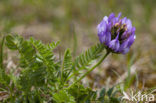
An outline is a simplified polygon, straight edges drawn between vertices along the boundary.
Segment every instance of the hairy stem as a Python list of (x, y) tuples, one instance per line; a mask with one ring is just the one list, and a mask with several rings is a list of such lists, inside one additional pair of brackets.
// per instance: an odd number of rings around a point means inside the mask
[(84, 74), (76, 81), (67, 88), (70, 88), (71, 87), (80, 81), (92, 71), (98, 66), (101, 64), (104, 59), (108, 56), (110, 52), (108, 50), (107, 52), (95, 65), (89, 70)]

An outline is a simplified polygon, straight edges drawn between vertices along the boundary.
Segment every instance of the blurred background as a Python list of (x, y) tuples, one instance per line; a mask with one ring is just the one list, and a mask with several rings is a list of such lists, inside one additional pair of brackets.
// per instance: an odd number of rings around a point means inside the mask
[[(72, 51), (74, 57), (84, 51), (91, 46), (99, 42), (97, 35), (96, 27), (103, 17), (108, 15), (113, 12), (117, 15), (120, 12), (122, 12), (122, 16), (126, 16), (131, 19), (133, 24), (136, 28), (136, 40), (129, 53), (125, 55), (110, 55), (100, 67), (92, 72), (88, 77), (84, 79), (83, 83), (89, 83), (92, 88), (100, 88), (104, 86), (110, 86), (115, 85), (122, 82), (124, 83), (124, 88), (140, 88), (138, 89), (155, 88), (156, 86), (156, 0), (0, 0), (0, 35), (8, 33), (18, 34), (23, 36), (26, 38), (33, 36), (34, 38), (42, 40), (44, 43), (48, 43), (52, 41), (62, 41), (55, 53), (63, 55), (63, 53), (66, 48), (70, 48)], [(15, 53), (14, 55), (6, 51), (9, 56), (6, 57), (6, 63), (10, 62), (9, 66), (15, 66), (17, 61)]]

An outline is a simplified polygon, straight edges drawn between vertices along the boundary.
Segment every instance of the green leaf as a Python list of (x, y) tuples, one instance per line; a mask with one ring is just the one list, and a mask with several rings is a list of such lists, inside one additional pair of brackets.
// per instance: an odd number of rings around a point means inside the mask
[(43, 44), (42, 42), (38, 40), (34, 40), (33, 38), (30, 38), (30, 42), (36, 50), (37, 52), (38, 59), (37, 57), (37, 59), (43, 62), (46, 67), (47, 74), (48, 72), (49, 74), (48, 78), (53, 79), (55, 79), (57, 73), (55, 71), (57, 70), (58, 62), (54, 62), (55, 58), (52, 51), (57, 44), (58, 46), (58, 43), (52, 43), (49, 45), (48, 46)]
[(80, 54), (81, 55), (77, 57), (73, 63), (73, 64), (72, 68), (73, 72), (68, 78), (68, 80), (72, 77), (76, 75), (80, 74), (80, 71), (88, 68), (88, 66), (90, 66), (94, 60), (98, 59), (101, 55), (105, 47), (103, 44), (98, 44), (94, 46), (93, 46), (86, 51), (84, 53)]
[(104, 88), (102, 88), (100, 92), (100, 95), (98, 99), (103, 103), (104, 102), (104, 98), (106, 93), (106, 89)]
[(120, 103), (119, 99), (114, 97), (110, 97), (110, 103)]
[(96, 99), (96, 91), (92, 91), (92, 89), (90, 88), (86, 88), (82, 85), (76, 85), (72, 86), (72, 87), (68, 89), (68, 93), (72, 95), (73, 96), (74, 96), (76, 102), (79, 103), (83, 103), (93, 101)]
[(49, 50), (52, 50), (56, 48), (60, 43), (60, 41), (56, 42), (53, 42), (51, 43), (47, 46)]
[(71, 53), (69, 49), (68, 48), (65, 52), (64, 56), (63, 65), (62, 66), (63, 70), (67, 70), (72, 68), (72, 58)]
[(113, 93), (114, 87), (110, 88), (107, 92), (108, 96), (111, 97), (112, 93)]
[(101, 103), (119, 103), (120, 99), (121, 98), (115, 97), (115, 94), (120, 91), (114, 90), (114, 87), (113, 87), (111, 88), (106, 91), (106, 89), (104, 88), (100, 90), (100, 95), (99, 93), (98, 101)]
[(6, 38), (6, 44), (9, 49), (13, 50), (17, 50), (19, 52), (20, 56), (20, 60), (21, 66), (26, 67), (31, 64), (35, 61), (35, 54), (36, 52), (32, 45), (27, 41), (24, 41), (23, 38), (17, 35), (7, 35)]
[(53, 96), (53, 100), (57, 103), (76, 103), (73, 96), (72, 96), (65, 91), (66, 90), (62, 90), (57, 93), (54, 93)]
[(71, 53), (69, 49), (68, 48), (65, 52), (64, 57), (62, 64), (61, 73), (61, 82), (64, 82), (68, 76), (72, 68), (72, 58)]
[(51, 81), (54, 83), (55, 80), (56, 82), (57, 76), (58, 64), (58, 62), (54, 62), (54, 58), (55, 60), (52, 50), (59, 44), (57, 43), (52, 43), (49, 45), (44, 45), (41, 41), (37, 40), (35, 40), (32, 38), (29, 40), (23, 40), (23, 38), (17, 35), (8, 35), (6, 38), (6, 44), (9, 49), (18, 51), (20, 55), (20, 67), (24, 69), (22, 69), (18, 80), (19, 86), (21, 88), (25, 91), (27, 91), (31, 89), (31, 87), (35, 86), (36, 87), (44, 86), (46, 80), (47, 81)]
[(104, 45), (102, 44), (97, 44), (97, 45), (92, 47), (85, 52), (81, 54), (81, 55), (77, 57), (74, 63), (75, 68), (78, 67), (76, 68), (81, 69), (86, 66), (90, 65), (91, 62), (99, 57), (104, 49)]
[(18, 35), (7, 35), (6, 38), (6, 44), (9, 49), (13, 50), (17, 50), (19, 46), (19, 44), (20, 46), (23, 41), (23, 38)]

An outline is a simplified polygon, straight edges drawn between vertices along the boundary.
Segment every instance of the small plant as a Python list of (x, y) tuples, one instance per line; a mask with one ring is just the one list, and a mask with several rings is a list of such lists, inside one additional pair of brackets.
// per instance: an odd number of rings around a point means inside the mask
[[(49, 44), (44, 44), (40, 41), (33, 38), (27, 39), (29, 40), (24, 40), (21, 36), (17, 35), (8, 35), (2, 40), (1, 49), (0, 84), (0, 91), (4, 92), (9, 95), (4, 99), (0, 102), (7, 103), (66, 103), (90, 103), (94, 102), (101, 103), (119, 103), (120, 98), (115, 97), (116, 91), (114, 87), (107, 90), (104, 88), (99, 92), (95, 91), (88, 87), (85, 87), (79, 82), (93, 70), (102, 63), (105, 58), (111, 53), (123, 53), (123, 54), (127, 53), (135, 38), (135, 28), (131, 24), (131, 20), (124, 18), (120, 20), (121, 13), (117, 18), (113, 13), (108, 17), (105, 16), (101, 23), (97, 27), (98, 31), (98, 35), (100, 40), (100, 43), (90, 48), (86, 51), (78, 56), (75, 60), (73, 60), (70, 49), (68, 49), (65, 51), (63, 59), (57, 59), (52, 51), (58, 46), (59, 42), (53, 42)], [(19, 61), (18, 66), (21, 70), (19, 76), (13, 74), (13, 72), (9, 73), (5, 73), (5, 67), (3, 64), (3, 46), (4, 42), (9, 49), (14, 51), (18, 51), (19, 55)], [(83, 74), (80, 73), (80, 71), (85, 69), (87, 72)], [(98, 61), (95, 65), (91, 65), (94, 61)]]

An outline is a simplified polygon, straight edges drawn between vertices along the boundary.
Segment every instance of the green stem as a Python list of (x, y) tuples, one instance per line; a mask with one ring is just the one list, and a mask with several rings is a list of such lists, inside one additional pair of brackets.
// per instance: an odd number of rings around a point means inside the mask
[(10, 94), (11, 102), (13, 103), (14, 102), (13, 95), (13, 91), (11, 87), (10, 88)]
[(95, 65), (89, 70), (84, 74), (76, 81), (67, 88), (70, 88), (71, 87), (80, 81), (87, 75), (92, 71), (98, 66), (102, 63), (103, 60), (107, 57), (110, 52), (108, 50), (107, 52)]
[(0, 50), (1, 48), (0, 53), (0, 66), (2, 70), (3, 68), (3, 47), (5, 39), (5, 36), (4, 36), (1, 43), (1, 47)]
[(63, 61), (61, 69), (61, 74), (60, 79), (62, 83), (63, 73), (64, 67), (64, 63), (65, 55), (64, 56)]

